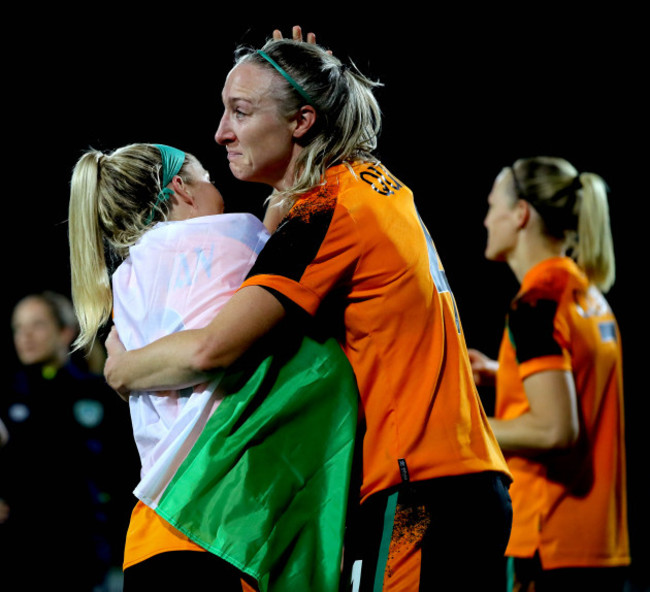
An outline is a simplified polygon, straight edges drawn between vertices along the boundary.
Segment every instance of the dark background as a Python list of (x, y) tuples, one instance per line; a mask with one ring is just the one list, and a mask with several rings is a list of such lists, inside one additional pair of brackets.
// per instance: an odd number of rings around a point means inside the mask
[(552, 4), (527, 4), (528, 8), (478, 9), (462, 5), (432, 12), (394, 15), (371, 7), (345, 18), (304, 18), (304, 10), (287, 19), (277, 14), (252, 21), (244, 15), (254, 10), (242, 4), (208, 10), (188, 4), (166, 8), (141, 6), (137, 17), (132, 8), (94, 4), (86, 13), (19, 9), (15, 18), (5, 20), (5, 29), (14, 33), (12, 41), (3, 40), (4, 196), (10, 208), (6, 222), (5, 321), (8, 352), (11, 359), (9, 320), (14, 301), (27, 292), (49, 289), (70, 293), (66, 222), (70, 172), (81, 153), (89, 147), (110, 150), (130, 142), (157, 142), (175, 145), (195, 154), (206, 166), (225, 198), (228, 210), (259, 212), (268, 188), (236, 182), (229, 173), (224, 151), (212, 140), (222, 112), (220, 93), (237, 43), (260, 45), (276, 26), (288, 34), (293, 23), (317, 32), (319, 42), (385, 85), (377, 93), (385, 116), (378, 154), (393, 173), (414, 190), (417, 205), (436, 243), (460, 309), (468, 344), (496, 356), (505, 309), (517, 286), (507, 266), (483, 260), (485, 200), (497, 172), (520, 156), (563, 155), (579, 169), (598, 172), (611, 187), (610, 205), (618, 268), (617, 282), (608, 297), (619, 319), (624, 342), (630, 493), (630, 520), (636, 566), (648, 560), (646, 492), (642, 492), (648, 446), (642, 433), (648, 410), (647, 386), (642, 375), (641, 337), (648, 327), (637, 276), (647, 264), (639, 240), (647, 231), (647, 94), (640, 82), (647, 77), (647, 47), (640, 30), (641, 15), (612, 9), (570, 13)]

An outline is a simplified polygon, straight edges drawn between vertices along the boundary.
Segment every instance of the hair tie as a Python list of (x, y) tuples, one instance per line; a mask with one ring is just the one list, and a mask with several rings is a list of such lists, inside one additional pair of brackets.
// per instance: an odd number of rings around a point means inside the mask
[(153, 220), (157, 206), (162, 202), (167, 201), (174, 191), (167, 187), (175, 175), (179, 173), (185, 161), (185, 152), (172, 147), (164, 145), (156, 144), (155, 147), (161, 152), (162, 166), (162, 189), (158, 194), (146, 222), (148, 225)]
[(554, 200), (558, 199), (563, 196), (567, 195), (574, 194), (583, 187), (580, 177), (580, 172), (574, 178), (570, 184), (556, 192), (551, 199)]
[(271, 58), (268, 54), (261, 50), (257, 50), (257, 53), (270, 63), (291, 85), (305, 100), (309, 104), (314, 107), (315, 107), (314, 103), (310, 96), (277, 62)]

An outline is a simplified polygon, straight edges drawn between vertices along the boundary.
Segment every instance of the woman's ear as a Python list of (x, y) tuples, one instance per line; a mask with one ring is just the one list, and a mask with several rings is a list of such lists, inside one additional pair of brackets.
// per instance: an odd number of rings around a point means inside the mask
[(175, 175), (172, 179), (171, 183), (171, 187), (176, 197), (179, 201), (190, 205), (194, 205), (194, 198), (189, 187), (180, 175)]
[(297, 139), (304, 137), (306, 133), (310, 130), (315, 123), (317, 117), (315, 109), (310, 105), (303, 105), (295, 116), (296, 126), (293, 133), (293, 137)]
[(516, 218), (518, 225), (518, 229), (522, 229), (526, 227), (530, 219), (531, 213), (531, 205), (527, 201), (523, 199), (519, 199), (515, 206), (515, 212)]

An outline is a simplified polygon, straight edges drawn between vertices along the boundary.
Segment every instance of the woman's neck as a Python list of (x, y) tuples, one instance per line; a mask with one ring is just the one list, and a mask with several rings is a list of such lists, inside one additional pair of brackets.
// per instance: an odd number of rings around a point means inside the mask
[(552, 239), (539, 234), (537, 235), (529, 235), (522, 237), (515, 248), (507, 257), (507, 262), (517, 279), (520, 284), (528, 271), (538, 264), (545, 260), (566, 255), (566, 249), (564, 241), (556, 239)]
[(276, 192), (285, 192), (293, 187), (296, 181), (295, 175), (296, 171), (296, 163), (303, 150), (303, 147), (294, 142), (292, 148), (291, 154), (286, 166), (282, 169), (281, 174), (277, 179), (273, 180), (270, 184)]

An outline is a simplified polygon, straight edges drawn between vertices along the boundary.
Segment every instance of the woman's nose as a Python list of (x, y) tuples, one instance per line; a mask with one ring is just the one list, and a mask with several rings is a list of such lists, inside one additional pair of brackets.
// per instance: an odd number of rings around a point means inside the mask
[(230, 142), (234, 139), (234, 135), (227, 121), (225, 113), (223, 117), (222, 117), (217, 130), (215, 134), (215, 141), (220, 145), (226, 144)]

